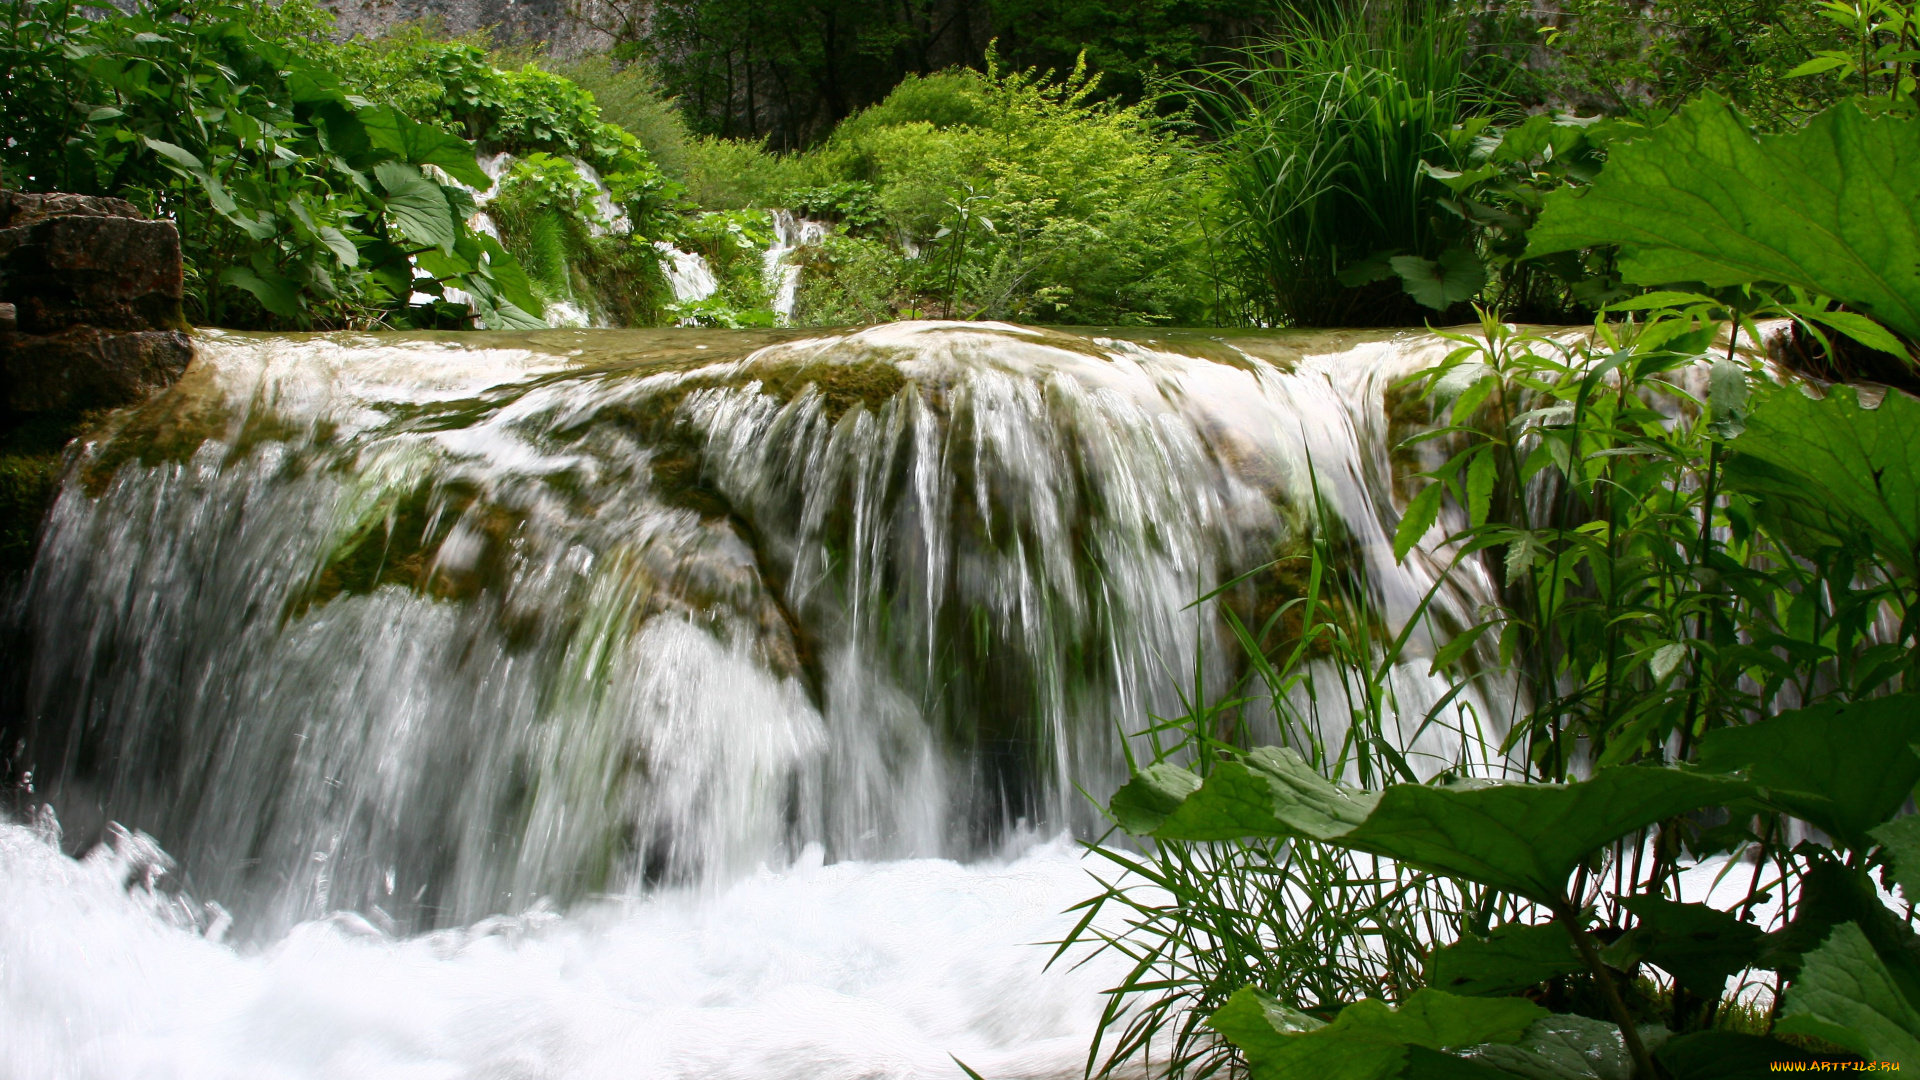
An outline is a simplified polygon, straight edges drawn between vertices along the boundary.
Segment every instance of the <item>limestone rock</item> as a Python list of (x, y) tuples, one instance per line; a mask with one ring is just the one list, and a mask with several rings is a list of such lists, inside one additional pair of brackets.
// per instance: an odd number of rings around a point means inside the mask
[(128, 404), (175, 381), (192, 357), (182, 312), (183, 276), (179, 235), (173, 222), (149, 220), (125, 200), (77, 195), (0, 192), (0, 307), (10, 309), (0, 313), (0, 408), (17, 422), (21, 414), (74, 412)]
[(184, 329), (182, 263), (178, 233), (172, 222), (146, 220), (130, 203), (117, 199), (59, 194), (41, 195), (0, 192), (0, 299), (15, 305), (18, 330), (25, 333), (52, 333), (82, 324), (115, 330)]

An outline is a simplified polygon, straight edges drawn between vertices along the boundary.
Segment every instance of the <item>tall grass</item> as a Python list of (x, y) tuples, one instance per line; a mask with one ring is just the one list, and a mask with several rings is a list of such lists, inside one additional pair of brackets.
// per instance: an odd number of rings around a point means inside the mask
[[(1484, 890), (1311, 841), (1243, 840), (1209, 844), (1146, 839), (1138, 851), (1098, 843), (1090, 849), (1119, 873), (1094, 875), (1101, 886), (1055, 958), (1080, 942), (1119, 952), (1133, 967), (1111, 991), (1088, 1061), (1089, 1076), (1113, 1075), (1144, 1061), (1153, 1075), (1204, 1078), (1235, 1067), (1239, 1059), (1202, 1022), (1240, 988), (1254, 985), (1290, 1007), (1328, 1015), (1361, 998), (1398, 999), (1422, 985), (1428, 953), (1489, 916)], [(1472, 699), (1452, 693), (1421, 709), (1422, 695), (1408, 684), (1427, 664), (1409, 662), (1412, 645), (1434, 597), (1395, 629), (1376, 602), (1361, 547), (1315, 491), (1314, 532), (1305, 552), (1231, 582), (1198, 601), (1217, 605), (1240, 651), (1242, 675), (1236, 685), (1212, 694), (1196, 683), (1180, 716), (1156, 719), (1133, 739), (1142, 745), (1130, 765), (1177, 759), (1205, 774), (1213, 763), (1270, 740), (1293, 747), (1325, 775), (1373, 787), (1447, 771), (1483, 773), (1498, 741), (1478, 729)], [(1412, 747), (1445, 716), (1455, 716), (1453, 743), (1468, 760), (1417, 761)], [(1266, 610), (1245, 600), (1280, 580), (1299, 594)]]
[(1385, 269), (1384, 256), (1401, 253), (1431, 259), (1467, 237), (1466, 223), (1438, 204), (1448, 194), (1421, 166), (1459, 167), (1470, 137), (1456, 126), (1502, 105), (1502, 86), (1492, 67), (1472, 61), (1467, 21), (1443, 0), (1366, 0), (1307, 13), (1295, 8), (1268, 42), (1203, 75), (1196, 99), (1200, 118), (1216, 142), (1225, 194), (1227, 259), (1241, 280), (1250, 319), (1266, 325), (1343, 326), (1420, 324), (1433, 314), (1417, 306)]

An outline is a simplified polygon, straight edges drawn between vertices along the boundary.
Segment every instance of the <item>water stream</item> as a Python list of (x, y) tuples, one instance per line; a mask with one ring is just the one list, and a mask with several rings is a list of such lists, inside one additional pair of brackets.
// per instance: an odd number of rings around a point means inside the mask
[[(1449, 348), (1435, 335), (1044, 331), (992, 324), (907, 323), (858, 331), (646, 331), (294, 336), (206, 333), (184, 381), (148, 405), (118, 414), (75, 455), (31, 572), (10, 603), (7, 743), (31, 775), (39, 822), (0, 825), (0, 1077), (218, 1076), (489, 1077), (905, 1077), (957, 1075), (949, 1052), (990, 1076), (1077, 1076), (1112, 963), (1044, 970), (1044, 942), (1072, 924), (1061, 911), (1091, 890), (1071, 839), (1098, 832), (1078, 785), (1102, 797), (1124, 776), (1120, 734), (1179, 711), (1181, 685), (1224, 685), (1234, 671), (1220, 622), (1193, 599), (1300, 547), (1318, 486), (1389, 619), (1404, 618), (1435, 580), (1429, 554), (1395, 564), (1392, 380)], [(1435, 699), (1418, 643), (1396, 686), (1409, 727)], [(1440, 725), (1402, 741), (1429, 770), (1472, 752)], [(1256, 608), (1285, 586), (1256, 575), (1228, 598)], [(1439, 622), (1464, 621), (1475, 596), (1441, 594)]]

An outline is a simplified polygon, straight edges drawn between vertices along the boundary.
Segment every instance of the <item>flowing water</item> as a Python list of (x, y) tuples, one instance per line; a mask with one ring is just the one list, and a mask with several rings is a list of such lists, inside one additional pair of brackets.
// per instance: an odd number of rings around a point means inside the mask
[[(1067, 907), (1093, 890), (1069, 837), (1096, 836), (1097, 818), (1075, 785), (1103, 799), (1125, 774), (1120, 734), (1181, 711), (1181, 686), (1223, 686), (1235, 673), (1219, 621), (1196, 597), (1301, 548), (1318, 490), (1389, 620), (1406, 618), (1435, 579), (1429, 555), (1392, 560), (1396, 473), (1390, 383), (1450, 347), (1432, 334), (1060, 333), (993, 324), (906, 323), (858, 331), (554, 331), (526, 334), (274, 336), (208, 333), (178, 387), (114, 418), (78, 452), (10, 613), (7, 742), (47, 811), (0, 829), (0, 1076), (873, 1077), (956, 1075), (949, 1052), (990, 1076), (1077, 1076), (1112, 962), (1042, 969)], [(1418, 719), (1434, 699), (1417, 655), (1397, 677), (1401, 713)], [(1468, 751), (1440, 727), (1402, 740), (1432, 770)], [(1252, 611), (1287, 591), (1270, 572), (1227, 594)], [(1442, 594), (1439, 621), (1464, 621), (1474, 596)]]

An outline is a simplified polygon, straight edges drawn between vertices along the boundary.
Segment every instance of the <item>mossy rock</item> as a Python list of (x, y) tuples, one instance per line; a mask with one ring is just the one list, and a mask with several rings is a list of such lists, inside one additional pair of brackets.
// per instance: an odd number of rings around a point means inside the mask
[(61, 461), (57, 453), (0, 455), (0, 575), (11, 575), (25, 570), (31, 563), (40, 526), (57, 493)]

